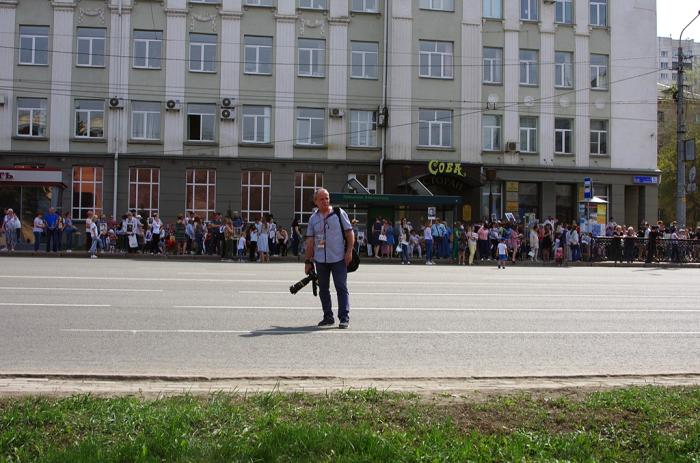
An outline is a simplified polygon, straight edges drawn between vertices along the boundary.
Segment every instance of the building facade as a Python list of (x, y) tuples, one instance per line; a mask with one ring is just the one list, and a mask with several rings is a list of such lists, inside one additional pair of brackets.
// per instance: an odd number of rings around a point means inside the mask
[[(675, 85), (677, 81), (678, 59), (678, 50), (680, 42), (669, 37), (657, 37), (659, 62), (659, 73), (658, 82), (663, 85), (667, 86), (671, 86)], [(699, 79), (697, 75), (690, 72), (700, 64), (700, 44), (696, 43), (691, 39), (682, 41), (683, 52), (685, 57), (686, 83), (689, 86), (688, 91), (692, 93), (697, 93), (700, 89), (698, 87)]]
[[(116, 215), (133, 208), (146, 213), (158, 210), (167, 220), (186, 210), (207, 217), (213, 212), (239, 211), (246, 219), (269, 212), (285, 224), (297, 217), (303, 224), (312, 210), (311, 194), (318, 185), (337, 192), (348, 190), (347, 179), (354, 177), (371, 193), (412, 194), (427, 188), (432, 194), (461, 196), (463, 205), (447, 218), (470, 220), (512, 214), (576, 220), (580, 212), (584, 178), (592, 179), (594, 194), (608, 200), (606, 214), (629, 224), (657, 218), (656, 109), (657, 50), (655, 0), (92, 0), (0, 0), (0, 57), (13, 65), (0, 67), (0, 204), (21, 207), (24, 219), (36, 209), (56, 205), (80, 220), (90, 210)], [(49, 183), (32, 180), (41, 169), (57, 173)], [(377, 210), (355, 209), (362, 222)]]

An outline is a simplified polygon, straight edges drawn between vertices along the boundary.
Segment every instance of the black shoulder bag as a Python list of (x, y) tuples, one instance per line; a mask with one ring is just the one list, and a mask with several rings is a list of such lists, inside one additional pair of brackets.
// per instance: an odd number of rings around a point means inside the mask
[[(351, 262), (347, 266), (347, 272), (349, 273), (353, 272), (357, 270), (360, 264), (360, 256), (353, 245), (352, 252), (352, 258)], [(345, 230), (343, 229), (340, 211), (342, 210), (336, 206), (332, 208), (338, 218), (341, 231), (343, 238), (344, 246), (345, 250), (347, 245), (347, 240), (345, 234)]]

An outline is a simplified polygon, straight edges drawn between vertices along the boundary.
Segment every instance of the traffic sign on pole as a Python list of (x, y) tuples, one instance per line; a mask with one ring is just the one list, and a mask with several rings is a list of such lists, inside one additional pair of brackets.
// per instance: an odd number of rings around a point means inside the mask
[(584, 177), (584, 200), (588, 200), (592, 199), (593, 196), (592, 181), (590, 177), (586, 177), (585, 179)]

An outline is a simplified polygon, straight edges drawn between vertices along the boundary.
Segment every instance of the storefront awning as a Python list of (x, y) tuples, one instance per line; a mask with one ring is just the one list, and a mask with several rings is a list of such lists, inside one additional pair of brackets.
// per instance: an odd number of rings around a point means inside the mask
[(330, 199), (332, 203), (360, 204), (375, 205), (398, 206), (424, 205), (431, 206), (457, 206), (462, 204), (463, 198), (459, 196), (450, 196), (442, 195), (430, 196), (416, 195), (394, 194), (363, 194), (336, 192), (330, 194)]

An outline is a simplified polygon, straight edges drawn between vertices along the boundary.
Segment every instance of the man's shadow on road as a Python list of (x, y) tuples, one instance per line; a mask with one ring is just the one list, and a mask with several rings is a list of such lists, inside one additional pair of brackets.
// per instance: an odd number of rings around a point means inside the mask
[(320, 327), (316, 325), (311, 325), (307, 326), (297, 326), (293, 327), (275, 326), (265, 329), (254, 330), (248, 333), (242, 334), (239, 336), (248, 338), (251, 337), (267, 336), (272, 335), (276, 336), (283, 335), (292, 335), (307, 334), (320, 331), (326, 331), (330, 328)]

